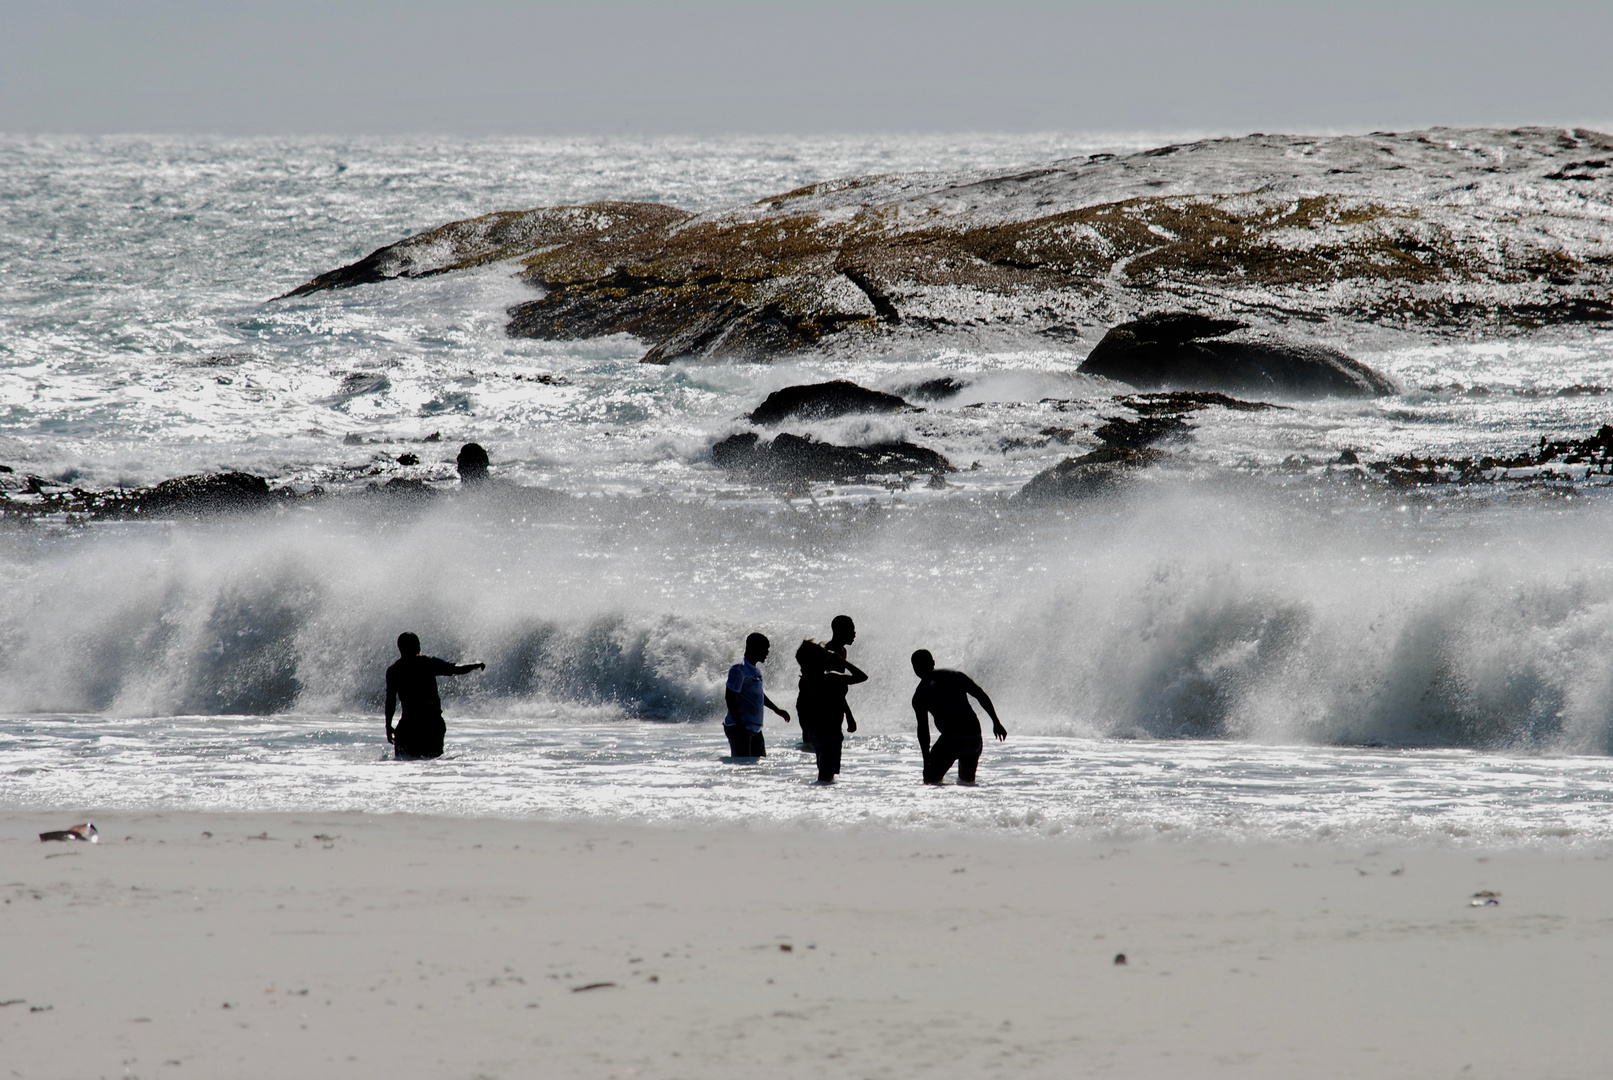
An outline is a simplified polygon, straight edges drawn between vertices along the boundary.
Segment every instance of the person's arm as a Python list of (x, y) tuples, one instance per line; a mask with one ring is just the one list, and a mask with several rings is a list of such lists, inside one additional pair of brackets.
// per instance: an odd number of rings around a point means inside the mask
[(485, 663), (478, 662), (464, 665), (449, 665), (449, 670), (447, 673), (453, 675), (462, 675), (477, 670), (485, 670), (486, 667)]
[(768, 698), (764, 693), (763, 701), (764, 705), (783, 718), (786, 723), (791, 722), (791, 717), (789, 712), (780, 708)]
[(995, 712), (993, 704), (986, 692), (970, 679), (966, 692), (976, 698), (991, 718), (993, 723), (993, 733), (1000, 742), (1006, 740), (1008, 734)]
[[(845, 671), (844, 679), (848, 686), (867, 681), (868, 676), (848, 660), (842, 660)], [(848, 733), (855, 733), (857, 729), (857, 723), (850, 707), (846, 703), (844, 710)]]
[(395, 742), (395, 736), (393, 722), (397, 701), (397, 694), (395, 689), (389, 685), (386, 692), (385, 713), (385, 723), (386, 739), (389, 744)]
[(913, 704), (914, 711), (917, 719), (917, 734), (923, 758), (927, 765), (931, 747), (931, 739), (927, 708), (915, 697)]

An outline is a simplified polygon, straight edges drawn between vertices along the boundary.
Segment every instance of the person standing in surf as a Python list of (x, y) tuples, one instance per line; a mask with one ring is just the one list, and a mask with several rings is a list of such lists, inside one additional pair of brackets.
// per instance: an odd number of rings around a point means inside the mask
[(847, 731), (856, 732), (856, 724), (847, 705), (845, 696), (848, 687), (867, 680), (867, 675), (824, 645), (806, 639), (797, 650), (796, 658), (801, 670), (800, 693), (798, 699), (798, 713), (802, 727), (814, 749), (817, 760), (819, 784), (832, 784), (840, 770), (843, 745), (842, 716), (848, 720)]
[[(846, 660), (847, 646), (855, 641), (856, 635), (855, 625), (851, 617), (842, 614), (835, 616), (831, 623), (831, 639), (824, 647), (830, 653), (842, 660)], [(802, 727), (802, 741), (801, 748), (810, 752), (814, 750), (810, 731), (803, 720)], [(848, 726), (847, 731), (856, 732), (856, 724), (854, 716), (847, 705), (843, 709)], [(798, 715), (801, 712), (798, 698)]]
[[(396, 639), (400, 658), (386, 670), (385, 724), (387, 741), (395, 746), (395, 757), (400, 760), (430, 759), (440, 757), (444, 751), (445, 726), (436, 680), (440, 676), (456, 676), (476, 670), (485, 670), (485, 663), (456, 665), (435, 657), (422, 656), (419, 638), (413, 632), (404, 632)], [(402, 714), (395, 729), (393, 719), (396, 708), (401, 701)]]
[[(930, 651), (919, 649), (911, 655), (912, 668), (920, 680), (912, 699), (919, 741), (924, 759), (924, 784), (939, 785), (955, 762), (958, 766), (958, 784), (975, 785), (976, 770), (983, 748), (983, 735), (979, 719), (968, 702), (970, 696), (978, 700), (993, 721), (993, 731), (999, 741), (1006, 740), (1008, 733), (999, 720), (989, 697), (970, 677), (960, 672), (938, 668)], [(937, 737), (932, 747), (929, 724), (931, 715), (935, 721)]]
[(791, 715), (766, 697), (759, 665), (765, 661), (770, 651), (770, 640), (762, 633), (751, 633), (746, 639), (744, 656), (740, 662), (731, 666), (728, 673), (725, 696), (728, 711), (724, 721), (724, 731), (729, 743), (732, 757), (736, 759), (752, 759), (766, 756), (765, 742), (762, 734), (764, 707), (773, 711), (788, 723)]

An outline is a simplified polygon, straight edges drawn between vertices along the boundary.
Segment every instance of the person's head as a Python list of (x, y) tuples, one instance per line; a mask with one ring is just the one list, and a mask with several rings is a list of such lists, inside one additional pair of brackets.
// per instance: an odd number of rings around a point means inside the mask
[(835, 642), (849, 644), (855, 641), (856, 635), (855, 625), (851, 617), (843, 614), (835, 616), (831, 623), (832, 637)]
[(745, 661), (755, 664), (765, 661), (770, 651), (770, 641), (766, 636), (758, 632), (753, 632), (747, 636), (745, 644)]
[(403, 632), (397, 639), (397, 646), (400, 653), (403, 657), (409, 657), (417, 655), (421, 652), (421, 645), (418, 636), (412, 632)]
[(828, 662), (832, 657), (823, 646), (817, 642), (808, 639), (802, 641), (795, 654), (795, 658), (803, 674), (821, 673), (828, 669)]
[(461, 482), (465, 484), (477, 483), (488, 479), (489, 459), (487, 451), (479, 444), (473, 442), (463, 445), (457, 456), (457, 466)]
[(935, 669), (935, 661), (929, 650), (918, 649), (911, 656), (911, 662), (914, 672), (921, 678), (927, 678)]

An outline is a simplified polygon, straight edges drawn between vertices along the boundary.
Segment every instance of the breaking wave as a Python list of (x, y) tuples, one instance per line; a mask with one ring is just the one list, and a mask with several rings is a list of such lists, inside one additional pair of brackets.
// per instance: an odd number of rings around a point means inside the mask
[(0, 545), (9, 587), (0, 599), (0, 710), (13, 715), (76, 713), (145, 716), (377, 712), (396, 633), (412, 628), (438, 656), (487, 662), (486, 673), (443, 682), (448, 714), (561, 723), (580, 715), (698, 722), (720, 716), (722, 677), (746, 631), (759, 628), (776, 642), (768, 680), (781, 704), (793, 700), (792, 645), (844, 610), (859, 623), (854, 654), (874, 677), (852, 700), (870, 734), (910, 730), (908, 652), (926, 646), (988, 687), (1012, 731), (1036, 733), (1613, 754), (1613, 507), (1595, 496), (1543, 506), (1409, 504), (1284, 493), (1254, 481), (1190, 484), (1165, 481), (1074, 509), (1017, 509), (1001, 499), (962, 497), (911, 507), (699, 504), (654, 498), (562, 499), (540, 512), (494, 495), (417, 510), (333, 506), (206, 524), (96, 528), (61, 535), (9, 534)]

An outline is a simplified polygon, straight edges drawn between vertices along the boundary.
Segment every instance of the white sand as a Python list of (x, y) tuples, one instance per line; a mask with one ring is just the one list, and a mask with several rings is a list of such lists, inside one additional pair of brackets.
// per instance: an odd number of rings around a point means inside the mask
[[(59, 815), (0, 814), (0, 1001), (23, 1000), (0, 1008), (0, 1077), (877, 1077), (990, 1075), (1052, 1077), (1606, 1077), (1612, 1069), (1613, 859), (1607, 854), (1128, 845), (932, 834), (661, 830), (626, 826), (335, 815), (140, 814), (99, 816), (102, 844), (40, 844), (36, 832), (75, 823)], [(1482, 888), (1501, 892), (1500, 907), (1470, 908), (1468, 897)]]

